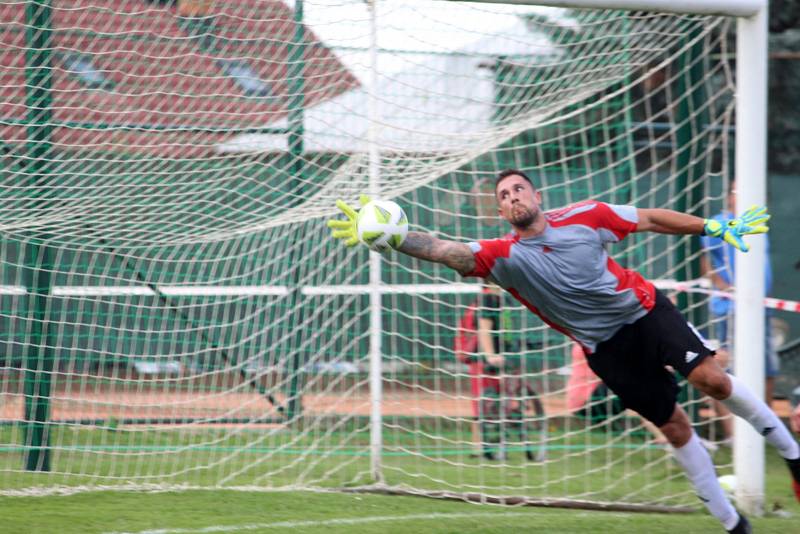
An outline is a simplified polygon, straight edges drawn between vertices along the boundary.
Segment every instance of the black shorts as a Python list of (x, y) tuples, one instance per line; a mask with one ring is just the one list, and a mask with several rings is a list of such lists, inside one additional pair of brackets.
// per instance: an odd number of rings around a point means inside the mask
[(688, 323), (674, 305), (661, 292), (656, 292), (655, 306), (648, 314), (631, 324), (624, 326), (608, 340), (598, 344), (596, 351), (587, 357), (588, 365), (620, 399), (626, 408), (632, 409), (658, 426), (665, 424), (673, 413), (679, 388), (674, 374), (664, 367), (668, 365), (686, 377), (705, 358), (714, 354), (694, 327)]

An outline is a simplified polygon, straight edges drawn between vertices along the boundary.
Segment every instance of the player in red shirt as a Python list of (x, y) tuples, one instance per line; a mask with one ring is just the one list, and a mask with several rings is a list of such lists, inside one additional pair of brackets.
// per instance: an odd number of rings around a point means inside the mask
[(457, 359), (468, 366), (470, 380), (472, 399), (471, 403), (474, 420), (472, 424), (473, 444), (476, 448), (476, 454), (483, 454), (480, 427), (480, 400), (487, 388), (499, 393), (500, 387), (500, 382), (496, 373), (488, 373), (486, 367), (502, 365), (502, 356), (497, 355), (495, 351), (488, 353), (482, 345), (481, 337), (486, 335), (490, 337), (489, 343), (493, 342), (491, 334), (485, 333), (485, 328), (481, 328), (481, 321), (485, 321), (480, 312), (485, 295), (490, 292), (491, 288), (485, 287), (482, 292), (481, 297), (468, 306), (464, 314), (459, 320), (454, 346), (455, 354)]

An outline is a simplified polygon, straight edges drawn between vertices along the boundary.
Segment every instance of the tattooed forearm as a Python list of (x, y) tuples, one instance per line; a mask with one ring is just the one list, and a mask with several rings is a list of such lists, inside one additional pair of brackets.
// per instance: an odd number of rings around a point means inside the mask
[(405, 240), (398, 250), (411, 256), (421, 259), (444, 264), (462, 274), (466, 274), (475, 269), (474, 258), (471, 250), (467, 244), (438, 239), (428, 234), (420, 232), (409, 232)]
[(436, 239), (432, 236), (420, 232), (410, 231), (401, 245), (398, 250), (404, 253), (424, 260), (435, 261), (434, 250), (434, 242)]

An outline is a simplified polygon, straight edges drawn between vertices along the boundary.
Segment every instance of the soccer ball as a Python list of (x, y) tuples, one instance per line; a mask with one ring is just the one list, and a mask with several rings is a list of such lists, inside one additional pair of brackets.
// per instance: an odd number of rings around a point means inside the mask
[(384, 252), (390, 248), (398, 248), (404, 240), (408, 231), (408, 220), (402, 208), (393, 201), (375, 200), (366, 204), (358, 211), (357, 222), (358, 239), (372, 250), (379, 252)]
[(735, 493), (737, 484), (737, 480), (735, 475), (730, 474), (718, 477), (718, 481), (723, 490), (729, 497), (733, 497)]

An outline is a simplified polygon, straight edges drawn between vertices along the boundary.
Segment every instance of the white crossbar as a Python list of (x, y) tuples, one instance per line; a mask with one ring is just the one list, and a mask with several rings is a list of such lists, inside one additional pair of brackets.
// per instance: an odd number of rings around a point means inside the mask
[(651, 11), (667, 13), (678, 13), (743, 17), (751, 17), (767, 4), (767, 0), (457, 0), (461, 1), (473, 1), (483, 3), (491, 3), (521, 5), (537, 5), (554, 7), (596, 9), (613, 9), (637, 11)]

